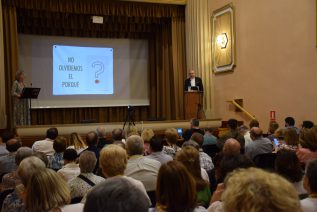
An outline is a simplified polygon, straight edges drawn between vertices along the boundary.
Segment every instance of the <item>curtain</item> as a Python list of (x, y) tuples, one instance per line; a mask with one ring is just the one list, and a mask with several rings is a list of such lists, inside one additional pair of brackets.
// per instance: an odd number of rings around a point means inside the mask
[[(7, 14), (11, 7), (14, 18), (9, 21), (14, 21), (19, 33), (45, 35), (87, 37), (147, 39), (149, 43), (149, 80), (150, 106), (135, 107), (134, 117), (136, 121), (159, 119), (175, 120), (184, 118), (183, 99), (183, 83), (186, 69), (185, 44), (185, 22), (184, 17), (185, 13), (184, 6), (135, 3), (112, 3), (95, 0), (95, 4), (85, 0), (65, 0), (61, 1), (45, 0), (2, 0), (5, 8)], [(85, 122), (112, 122), (125, 121), (127, 114), (127, 107), (111, 107), (103, 108), (97, 107), (95, 108), (81, 108), (37, 109), (31, 110), (32, 124), (67, 124)], [(16, 64), (16, 66), (6, 69), (7, 75), (7, 88), (9, 88), (14, 77), (18, 59), (16, 42), (9, 47), (16, 53), (10, 59), (12, 64)], [(91, 14), (104, 15), (104, 25), (92, 24), (90, 18)], [(12, 28), (5, 31), (16, 39), (17, 31)], [(5, 37), (5, 42), (9, 41), (11, 37)], [(11, 104), (6, 108), (12, 108)], [(12, 97), (7, 95), (8, 100)]]
[(13, 122), (12, 118), (13, 112), (13, 102), (11, 96), (11, 89), (12, 83), (15, 77), (15, 73), (18, 68), (18, 40), (16, 10), (14, 7), (8, 6), (2, 6), (3, 20), (3, 30), (4, 36), (3, 34), (4, 42), (4, 63), (5, 77), (6, 105), (6, 109), (8, 116), (8, 124), (11, 129), (13, 126)]
[(173, 46), (172, 44), (173, 66), (173, 74), (174, 80), (173, 84), (175, 84), (174, 89), (175, 107), (176, 105), (175, 115), (175, 119), (184, 119), (184, 92), (183, 93), (184, 85), (184, 81), (186, 77), (186, 52), (185, 45), (186, 47), (185, 24), (184, 17), (180, 18), (176, 17), (172, 19), (172, 40)]
[(206, 118), (211, 118), (215, 115), (213, 113), (214, 103), (213, 99), (214, 97), (214, 91), (213, 80), (211, 50), (211, 18), (212, 12), (210, 8), (210, 4), (211, 0), (188, 0), (186, 7), (186, 30), (187, 64), (188, 68), (195, 70), (197, 75), (201, 77), (204, 85), (204, 109)]
[[(6, 91), (5, 86), (5, 81), (4, 62), (4, 55), (3, 36), (3, 30), (0, 33), (0, 129), (5, 129), (7, 126), (7, 122), (6, 117), (7, 117), (6, 113), (6, 109), (5, 92)], [(0, 7), (0, 29), (4, 29), (3, 28), (2, 7)], [(1, 0), (0, 0), (0, 4), (1, 4)]]

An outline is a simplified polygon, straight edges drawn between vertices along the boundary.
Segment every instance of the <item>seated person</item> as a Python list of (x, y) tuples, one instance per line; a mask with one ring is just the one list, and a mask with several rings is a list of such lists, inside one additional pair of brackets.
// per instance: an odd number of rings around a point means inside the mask
[(141, 134), (141, 136), (144, 141), (144, 154), (145, 156), (150, 154), (150, 141), (154, 135), (154, 133), (152, 129), (144, 129)]
[(205, 134), (204, 131), (199, 128), (199, 120), (197, 119), (191, 119), (190, 122), (190, 129), (185, 130), (185, 131), (183, 135), (184, 141), (188, 141), (191, 137), (193, 133), (199, 133), (203, 135)]
[(199, 152), (195, 148), (190, 146), (185, 146), (187, 147), (183, 147), (181, 151), (179, 151), (176, 155), (176, 160), (180, 162), (186, 167), (188, 171), (193, 177), (195, 181), (197, 194), (197, 201), (198, 205), (200, 205), (204, 207), (208, 207), (211, 196), (211, 192), (210, 190), (209, 183), (202, 178), (201, 171), (199, 156)]
[(97, 185), (88, 193), (86, 201), (83, 212), (102, 212), (106, 211), (127, 212), (137, 211), (140, 212), (148, 212), (149, 208), (148, 200), (144, 193), (140, 190), (135, 188), (133, 183), (127, 179), (123, 177), (118, 176), (116, 177), (112, 177)]
[(316, 211), (317, 205), (317, 159), (313, 160), (307, 165), (306, 172), (304, 176), (304, 186), (307, 191), (309, 195), (307, 199), (301, 200), (301, 207), (303, 212), (311, 212)]
[(66, 181), (64, 182), (68, 182), (72, 179), (76, 177), (80, 174), (80, 171), (79, 164), (76, 163), (76, 160), (78, 156), (76, 150), (72, 149), (66, 149), (63, 155), (64, 161), (64, 166), (59, 170), (56, 172)]
[(158, 171), (161, 165), (161, 163), (155, 160), (143, 156), (144, 147), (144, 143), (142, 138), (140, 136), (136, 135), (131, 135), (133, 136), (128, 137), (126, 143), (127, 152), (129, 156), (129, 160), (128, 161), (127, 166), (124, 172), (124, 175), (131, 177), (142, 182), (147, 192), (148, 191), (155, 191)]
[(233, 172), (227, 176), (223, 185), (218, 187), (213, 196), (213, 199), (223, 200), (219, 201), (213, 202), (208, 209), (209, 212), (216, 211), (231, 211), (229, 212), (248, 211), (258, 212), (265, 211), (284, 212), (288, 211), (297, 212), (301, 211), (300, 205), (297, 193), (294, 187), (288, 181), (276, 174), (267, 172), (263, 170), (255, 168), (250, 168), (246, 169), (240, 169)]
[[(175, 211), (179, 212), (192, 211), (198, 212), (199, 211), (206, 211), (201, 206), (197, 206), (197, 202), (196, 200), (197, 196), (196, 189), (195, 180), (186, 167), (181, 163), (177, 161), (169, 161), (161, 166), (159, 171), (157, 183), (156, 196), (157, 202), (156, 211)], [(156, 210), (150, 210), (151, 212)]]
[[(2, 191), (10, 189), (14, 189), (17, 185), (21, 184), (21, 181), (19, 176), (18, 175), (17, 170), (15, 170), (11, 172), (4, 175), (2, 179), (0, 192), (1, 191)], [(28, 157), (32, 156), (33, 152), (31, 148), (27, 147), (20, 147), (17, 152), (15, 158), (16, 165), (19, 166), (22, 160)]]
[(15, 161), (15, 158), (17, 151), (22, 145), (21, 141), (17, 138), (12, 138), (6, 142), (6, 148), (9, 152), (9, 154), (0, 157), (0, 175), (11, 172), (17, 169), (17, 165)]
[(170, 128), (166, 130), (165, 131), (165, 136), (167, 145), (163, 146), (163, 153), (170, 155), (173, 159), (175, 156), (176, 152), (178, 152), (181, 148), (177, 146), (177, 142), (178, 136), (177, 130), (174, 128)]
[(6, 148), (6, 142), (11, 139), (15, 137), (13, 133), (9, 131), (5, 131), (7, 132), (3, 132), (1, 135), (0, 144), (0, 157), (6, 155), (10, 154), (9, 153), (7, 149)]
[(302, 182), (303, 176), (303, 171), (301, 167), (301, 165), (294, 151), (285, 149), (284, 149), (277, 151), (275, 162), (275, 171), (279, 174), (284, 177), (292, 183), (294, 187), (297, 191), (300, 198), (307, 197), (307, 193), (303, 186), (303, 180)]
[(229, 130), (228, 132), (218, 138), (217, 145), (220, 150), (222, 150), (224, 144), (229, 138), (233, 138), (239, 141), (241, 148), (241, 152), (244, 152), (245, 146), (245, 140), (244, 136), (239, 133), (238, 126), (238, 121), (235, 119), (229, 119), (227, 122), (227, 123)]
[(144, 186), (142, 182), (133, 178), (126, 176), (124, 176), (124, 172), (127, 166), (128, 158), (128, 156), (125, 149), (118, 145), (112, 144), (113, 145), (108, 145), (100, 151), (100, 164), (102, 171), (103, 175), (108, 179), (117, 176), (121, 176), (131, 182), (134, 186), (136, 188), (142, 191), (146, 196), (148, 200), (149, 204), (151, 204), (150, 200), (147, 194)]
[(158, 137), (155, 137), (155, 136), (151, 138), (150, 142), (150, 146), (149, 151), (150, 149), (150, 155), (146, 156), (148, 158), (153, 159), (158, 161), (162, 164), (172, 160), (174, 159), (169, 155), (165, 154), (162, 150), (163, 150), (163, 139)]
[(105, 146), (113, 143), (113, 141), (108, 139), (107, 140), (107, 135), (105, 127), (101, 126), (99, 126), (96, 130), (96, 131), (98, 138), (98, 143), (97, 147), (99, 150), (99, 151)]
[(39, 158), (32, 156), (30, 156), (21, 161), (17, 170), (17, 172), (22, 184), (20, 184), (16, 186), (14, 191), (6, 197), (3, 203), (1, 211), (5, 212), (6, 211), (24, 211), (24, 207), (25, 205), (23, 200), (25, 199), (25, 191), (28, 185), (30, 179), (33, 174), (40, 169), (45, 169), (45, 164)]
[(204, 139), (203, 135), (199, 133), (193, 133), (190, 139), (191, 140), (196, 142), (199, 146), (199, 152), (200, 162), (201, 168), (206, 169), (204, 170), (209, 171), (213, 169), (214, 167), (214, 165), (210, 156), (204, 152), (203, 151), (202, 147)]
[(205, 131), (204, 135), (204, 139), (203, 146), (206, 145), (216, 145), (217, 143), (217, 137), (213, 135), (213, 133), (214, 129), (212, 128), (206, 128)]
[(66, 138), (61, 136), (59, 136), (54, 140), (53, 144), (53, 148), (55, 151), (54, 155), (50, 156), (48, 156), (48, 162), (49, 160), (48, 168), (50, 168), (56, 171), (60, 169), (61, 169), (64, 164), (63, 156), (64, 152), (66, 149)]
[(83, 151), (88, 147), (86, 143), (82, 138), (77, 132), (74, 132), (70, 134), (68, 145), (67, 149), (71, 148), (76, 150), (77, 152), (77, 154), (79, 154)]
[(36, 152), (41, 152), (45, 154), (47, 155), (45, 156), (53, 155), (54, 153), (53, 145), (53, 141), (55, 140), (58, 135), (58, 129), (56, 128), (49, 128), (46, 132), (46, 138), (43, 140), (36, 141), (32, 146), (33, 151)]
[(85, 196), (91, 188), (100, 183), (104, 181), (105, 179), (99, 176), (93, 174), (93, 171), (96, 164), (97, 160), (94, 153), (89, 151), (84, 151), (79, 157), (79, 161), (80, 175), (79, 175), (68, 182), (68, 185), (70, 189), (71, 195), (71, 199), (81, 197), (81, 198)]

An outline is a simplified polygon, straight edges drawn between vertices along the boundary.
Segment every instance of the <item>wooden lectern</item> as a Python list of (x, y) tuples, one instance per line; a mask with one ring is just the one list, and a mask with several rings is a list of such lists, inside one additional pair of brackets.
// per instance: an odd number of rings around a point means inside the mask
[(199, 91), (185, 91), (184, 106), (185, 104), (185, 119), (189, 120), (190, 119), (195, 118), (199, 119), (202, 118), (200, 112), (202, 110), (203, 104), (203, 92)]

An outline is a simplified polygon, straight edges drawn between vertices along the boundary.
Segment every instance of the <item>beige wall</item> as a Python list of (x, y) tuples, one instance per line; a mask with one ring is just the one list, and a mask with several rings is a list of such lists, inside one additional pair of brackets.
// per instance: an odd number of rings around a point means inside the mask
[(277, 120), (282, 126), (284, 118), (289, 115), (296, 119), (296, 125), (300, 125), (303, 120), (308, 119), (313, 120), (317, 125), (317, 59), (316, 36), (316, 0), (307, 0), (303, 1), (293, 0), (266, 0), (262, 1), (246, 0), (234, 0), (230, 1), (222, 0), (213, 0), (211, 3), (211, 12), (231, 2), (235, 5), (236, 19), (236, 29), (237, 65), (233, 73), (229, 73), (213, 75), (213, 81), (215, 89), (215, 116), (220, 117), (225, 120), (232, 117), (245, 121), (248, 125), (250, 119), (243, 114), (234, 112), (234, 107), (225, 101), (240, 98), (244, 99), (244, 105), (246, 109), (257, 117), (262, 127), (266, 132), (269, 120), (269, 110), (276, 110)]

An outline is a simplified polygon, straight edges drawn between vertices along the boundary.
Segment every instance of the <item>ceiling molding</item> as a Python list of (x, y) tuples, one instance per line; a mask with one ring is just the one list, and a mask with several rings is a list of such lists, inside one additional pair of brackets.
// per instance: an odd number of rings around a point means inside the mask
[(166, 4), (171, 4), (182, 5), (186, 5), (186, 1), (188, 0), (123, 0), (121, 1), (137, 2), (151, 3)]

